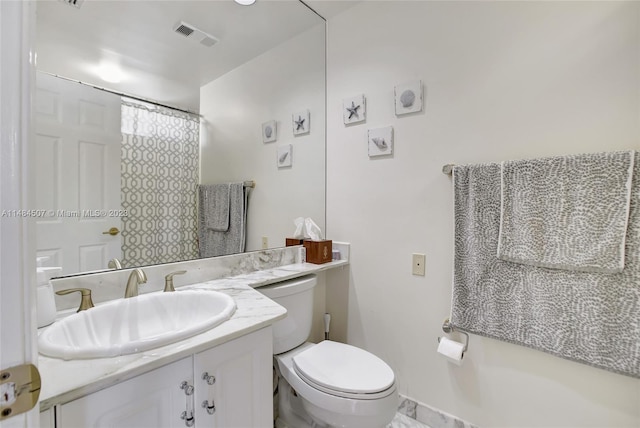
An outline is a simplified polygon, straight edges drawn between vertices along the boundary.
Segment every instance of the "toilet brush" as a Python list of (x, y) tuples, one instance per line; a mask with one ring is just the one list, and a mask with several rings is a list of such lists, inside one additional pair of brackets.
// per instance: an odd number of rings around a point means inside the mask
[(330, 326), (331, 316), (329, 313), (325, 313), (324, 316), (324, 326), (325, 336), (325, 340), (329, 340), (329, 332)]

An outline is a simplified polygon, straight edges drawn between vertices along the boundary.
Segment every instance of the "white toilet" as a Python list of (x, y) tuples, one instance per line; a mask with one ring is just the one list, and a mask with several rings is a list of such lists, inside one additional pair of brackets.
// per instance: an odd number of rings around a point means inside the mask
[(398, 397), (394, 373), (386, 363), (371, 353), (353, 346), (327, 340), (315, 344), (306, 342), (311, 330), (313, 303), (313, 288), (317, 282), (315, 274), (256, 289), (286, 308), (288, 312), (287, 317), (273, 325), (274, 356), (279, 377), (278, 420), (275, 426), (293, 428), (320, 427), (368, 428), (387, 427), (397, 411)]

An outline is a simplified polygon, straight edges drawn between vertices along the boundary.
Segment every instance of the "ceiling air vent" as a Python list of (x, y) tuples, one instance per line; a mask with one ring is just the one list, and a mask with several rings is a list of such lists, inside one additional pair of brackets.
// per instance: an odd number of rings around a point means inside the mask
[(192, 25), (181, 21), (174, 26), (174, 32), (182, 35), (192, 40), (205, 46), (210, 47), (217, 43), (218, 39), (212, 35), (208, 34)]
[(61, 1), (75, 7), (79, 9), (84, 1), (85, 0), (59, 0)]

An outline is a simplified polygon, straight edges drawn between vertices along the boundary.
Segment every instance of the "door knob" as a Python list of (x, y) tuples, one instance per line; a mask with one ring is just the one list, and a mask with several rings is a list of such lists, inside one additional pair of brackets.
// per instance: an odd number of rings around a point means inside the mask
[(112, 227), (107, 231), (101, 232), (104, 234), (108, 234), (112, 236), (114, 236), (118, 235), (120, 231), (119, 230), (117, 227)]

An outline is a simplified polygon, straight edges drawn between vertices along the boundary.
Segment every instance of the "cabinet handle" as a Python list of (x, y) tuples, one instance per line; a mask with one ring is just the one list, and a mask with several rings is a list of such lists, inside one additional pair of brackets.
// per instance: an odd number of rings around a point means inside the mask
[(195, 423), (195, 419), (191, 410), (188, 414), (187, 410), (183, 411), (181, 415), (181, 419), (185, 421), (185, 425), (188, 427), (193, 427)]
[(184, 390), (186, 395), (188, 396), (192, 395), (194, 391), (194, 388), (191, 384), (190, 386), (187, 381), (183, 381), (180, 386), (180, 389)]
[(215, 404), (212, 399), (212, 401), (210, 405), (208, 400), (204, 400), (202, 404), (202, 407), (206, 409), (206, 410), (209, 415), (213, 415), (215, 412), (216, 411)]
[(216, 380), (215, 377), (216, 376), (210, 375), (207, 373), (209, 372), (204, 372), (202, 375), (202, 379), (209, 385), (214, 385)]

